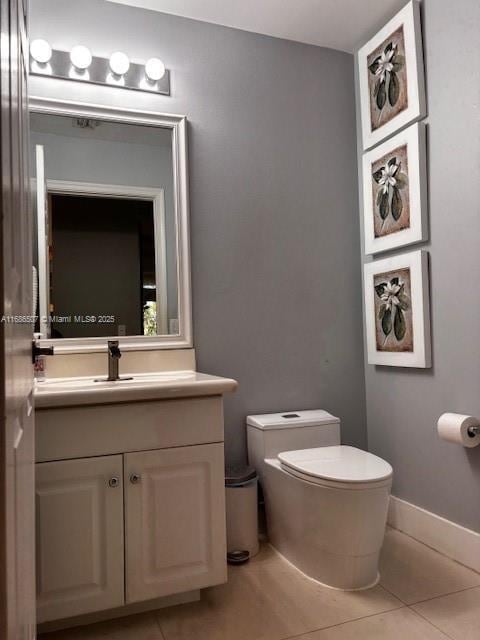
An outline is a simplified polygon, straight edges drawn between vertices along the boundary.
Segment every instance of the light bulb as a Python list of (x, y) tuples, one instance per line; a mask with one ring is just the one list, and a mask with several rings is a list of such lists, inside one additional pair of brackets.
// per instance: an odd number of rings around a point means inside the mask
[(30, 53), (33, 59), (40, 64), (44, 64), (48, 63), (51, 58), (52, 54), (52, 50), (50, 44), (46, 40), (42, 39), (36, 39), (31, 42), (30, 49)]
[(77, 45), (72, 48), (70, 55), (70, 59), (75, 68), (82, 71), (87, 69), (90, 65), (92, 61), (92, 55), (90, 51), (86, 46), (81, 45)]
[(155, 82), (159, 80), (164, 76), (165, 72), (165, 65), (160, 59), (156, 58), (150, 58), (145, 65), (145, 73), (147, 77), (150, 81)]
[(109, 64), (112, 72), (118, 76), (123, 76), (128, 70), (130, 66), (130, 61), (126, 54), (122, 52), (116, 52), (111, 55)]

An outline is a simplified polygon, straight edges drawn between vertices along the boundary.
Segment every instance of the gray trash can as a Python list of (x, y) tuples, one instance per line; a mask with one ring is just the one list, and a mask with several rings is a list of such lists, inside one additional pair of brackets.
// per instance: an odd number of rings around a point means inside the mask
[(226, 467), (225, 474), (226, 501), (227, 543), (227, 558), (230, 563), (241, 563), (256, 555), (259, 551), (258, 528), (258, 481), (256, 472), (252, 467), (232, 465)]

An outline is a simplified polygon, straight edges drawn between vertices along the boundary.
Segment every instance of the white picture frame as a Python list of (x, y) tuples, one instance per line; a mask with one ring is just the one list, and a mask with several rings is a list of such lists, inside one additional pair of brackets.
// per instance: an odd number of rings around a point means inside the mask
[[(417, 0), (412, 0), (395, 15), (378, 33), (359, 49), (357, 56), (360, 96), (363, 148), (368, 149), (414, 121), (421, 119), (426, 116), (425, 86), (420, 15), (420, 8)], [(394, 100), (397, 95), (397, 101), (391, 106), (390, 97)]]
[(364, 234), (365, 255), (373, 254), (428, 240), (427, 174), (426, 161), (426, 128), (424, 123), (415, 123), (376, 147), (363, 154), (362, 165)]
[[(431, 345), (429, 299), (428, 253), (423, 249), (367, 263), (364, 267), (364, 289), (368, 364), (402, 367), (431, 368)], [(406, 306), (403, 312), (405, 332), (402, 339), (398, 341), (396, 333), (397, 326), (402, 326), (400, 322), (394, 327), (396, 314), (404, 301)], [(381, 305), (388, 306), (388, 298), (391, 304), (390, 331), (384, 333)], [(403, 292), (395, 289), (402, 286)], [(391, 284), (388, 291), (386, 283)], [(397, 302), (392, 300), (397, 297)]]

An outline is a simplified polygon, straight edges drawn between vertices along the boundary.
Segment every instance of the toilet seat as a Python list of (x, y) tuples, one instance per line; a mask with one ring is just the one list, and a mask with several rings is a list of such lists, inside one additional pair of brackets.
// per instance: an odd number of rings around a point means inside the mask
[(340, 445), (282, 452), (278, 456), (282, 469), (288, 473), (311, 483), (338, 488), (358, 489), (367, 488), (373, 488), (390, 483), (393, 471), (389, 463), (371, 453), (349, 446)]

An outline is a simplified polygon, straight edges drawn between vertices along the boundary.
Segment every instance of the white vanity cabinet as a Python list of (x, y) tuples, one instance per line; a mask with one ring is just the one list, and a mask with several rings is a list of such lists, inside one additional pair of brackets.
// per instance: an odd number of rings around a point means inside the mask
[(121, 455), (41, 463), (36, 465), (37, 554), (37, 604), (39, 621), (73, 616), (88, 612), (120, 606), (124, 603), (124, 505), (122, 485), (123, 468)]
[(129, 606), (169, 596), (191, 592), (226, 581), (226, 559), (224, 483), (223, 406), (222, 395), (158, 401), (40, 409), (36, 413), (37, 447), (36, 481), (37, 514), (38, 619), (40, 623), (118, 608), (118, 615), (125, 615)]
[(124, 467), (126, 508), (126, 603), (134, 602), (200, 588), (225, 581), (225, 524), (223, 499), (218, 490), (224, 484), (224, 456), (222, 443), (126, 454)]

